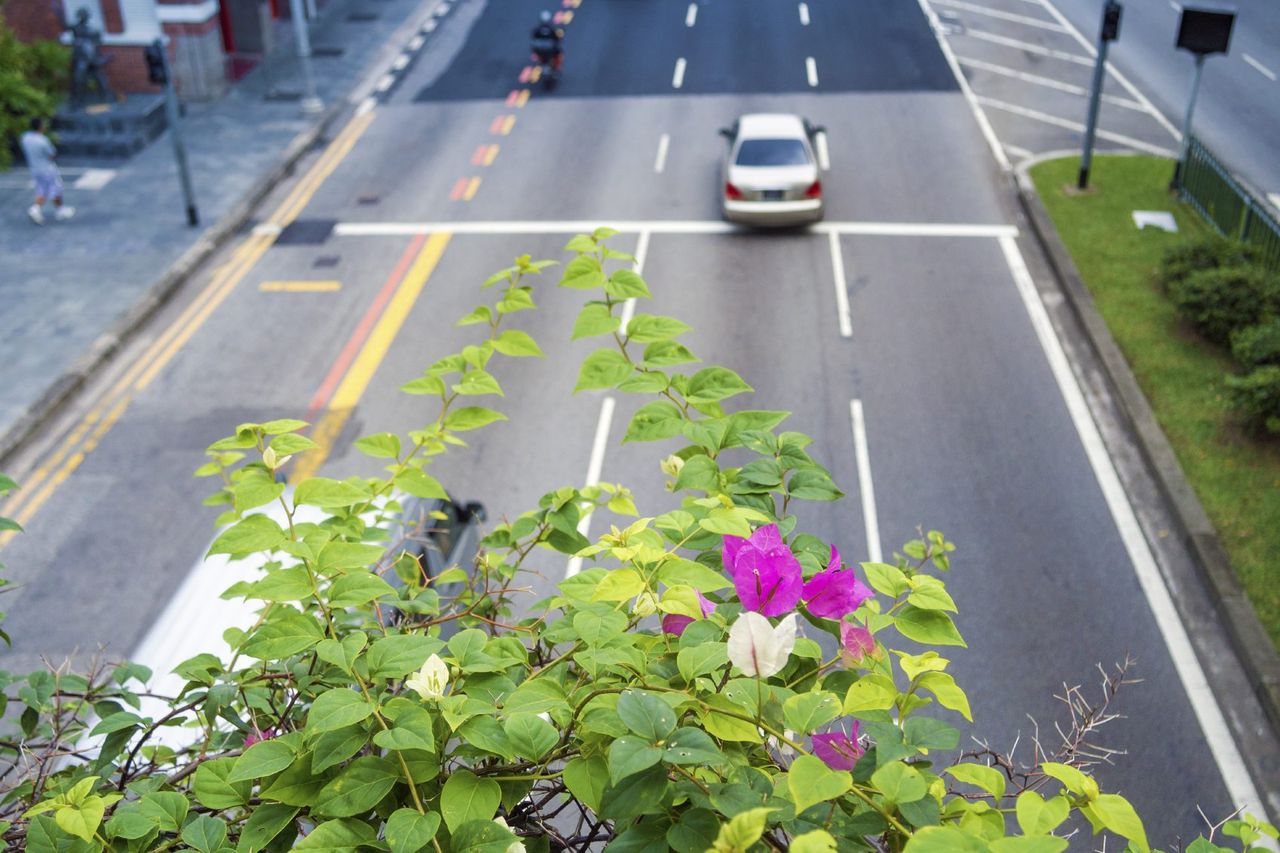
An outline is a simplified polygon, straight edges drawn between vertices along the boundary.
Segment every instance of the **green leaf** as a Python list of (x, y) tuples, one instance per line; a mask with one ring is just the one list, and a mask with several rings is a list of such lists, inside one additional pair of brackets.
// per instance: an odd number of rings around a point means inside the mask
[(604, 818), (617, 821), (625, 821), (643, 814), (661, 810), (672, 786), (664, 769), (653, 767), (645, 771), (626, 777), (616, 784), (608, 786), (603, 793), (598, 813)]
[(650, 742), (654, 742), (664, 739), (675, 729), (676, 716), (669, 704), (655, 694), (641, 690), (627, 689), (619, 695), (616, 710), (618, 716), (633, 733)]
[(573, 626), (583, 641), (590, 647), (594, 648), (602, 645), (622, 634), (626, 627), (627, 619), (622, 613), (611, 611), (604, 613), (597, 613), (584, 611), (576, 614), (573, 618)]
[(657, 367), (681, 365), (701, 361), (688, 348), (676, 341), (666, 341), (648, 345), (645, 349), (642, 362), (645, 367)]
[(1071, 809), (1066, 797), (1056, 796), (1046, 800), (1034, 791), (1025, 791), (1017, 796), (1015, 811), (1019, 826), (1025, 835), (1039, 835), (1052, 832), (1066, 820)]
[(368, 571), (356, 570), (337, 579), (329, 589), (329, 605), (334, 608), (352, 608), (382, 597), (396, 595), (396, 590), (380, 577)]
[(579, 313), (574, 326), (571, 339), (576, 340), (611, 333), (619, 328), (621, 324), (620, 318), (612, 315), (608, 307), (602, 302), (593, 301), (585, 304)]
[(227, 777), (227, 781), (231, 783), (262, 778), (284, 770), (296, 759), (296, 750), (290, 742), (276, 738), (258, 742), (250, 747), (235, 761), (234, 768)]
[(292, 455), (317, 448), (319, 445), (313, 440), (307, 437), (295, 434), (284, 434), (276, 437), (268, 445), (276, 454), (278, 458)]
[(690, 403), (701, 404), (716, 402), (743, 393), (753, 391), (752, 387), (745, 383), (737, 373), (724, 367), (708, 367), (699, 371), (690, 379), (688, 392), (686, 396)]
[(350, 483), (321, 477), (311, 477), (299, 484), (294, 492), (294, 505), (310, 505), (325, 508), (345, 508), (368, 501), (371, 496), (368, 490)]
[(617, 269), (609, 278), (605, 285), (605, 292), (615, 299), (651, 298), (650, 292), (640, 275), (630, 269)]
[(479, 396), (492, 394), (499, 396), (505, 396), (500, 384), (493, 375), (482, 369), (473, 369), (464, 373), (458, 382), (453, 385), (453, 390), (458, 394), (464, 396)]
[(421, 376), (401, 386), (400, 390), (405, 393), (415, 395), (437, 395), (443, 397), (445, 389), (444, 383), (438, 376)]
[(376, 839), (376, 831), (363, 821), (338, 819), (324, 822), (293, 846), (293, 850), (311, 850), (320, 853), (355, 853), (359, 847), (373, 844)]
[(534, 714), (528, 713), (511, 714), (503, 725), (504, 731), (511, 746), (517, 755), (531, 761), (539, 761), (553, 748), (559, 739), (557, 731), (551, 724)]
[(608, 776), (608, 770), (605, 760), (599, 756), (588, 758), (576, 758), (566, 763), (563, 776), (566, 786), (571, 794), (594, 811), (598, 811)]
[(788, 788), (791, 793), (797, 816), (813, 805), (836, 799), (850, 790), (852, 786), (852, 778), (849, 772), (830, 769), (821, 759), (811, 755), (801, 755), (792, 764), (787, 777)]
[(972, 716), (970, 706), (966, 694), (955, 682), (953, 677), (949, 674), (944, 672), (925, 672), (918, 676), (916, 682), (919, 687), (931, 691), (942, 706), (961, 713), (968, 721), (972, 722)]
[[(712, 849), (718, 853), (722, 851), (731, 851), (731, 853), (746, 853), (753, 848), (763, 835), (769, 815), (774, 809), (759, 807), (738, 813), (726, 824), (722, 826)], [(802, 811), (797, 807), (797, 812)]]
[(603, 287), (606, 281), (603, 269), (598, 259), (589, 255), (579, 255), (571, 260), (566, 266), (560, 282), (560, 286), (569, 288), (586, 290)]
[(494, 349), (501, 354), (511, 357), (542, 357), (544, 353), (534, 339), (523, 331), (511, 329), (503, 332), (496, 338), (492, 342)]
[(900, 761), (892, 761), (879, 768), (872, 774), (871, 784), (880, 791), (888, 802), (897, 804), (914, 802), (927, 794), (928, 784), (922, 775), (915, 769)]
[(627, 568), (620, 568), (608, 572), (596, 587), (592, 595), (592, 601), (624, 601), (634, 597), (644, 590), (645, 586), (643, 578), (635, 570)]
[(959, 741), (959, 733), (956, 728), (941, 720), (927, 717), (913, 716), (903, 724), (904, 739), (908, 745), (921, 750), (935, 749), (940, 750), (950, 750), (955, 748)]
[(351, 817), (368, 812), (382, 800), (396, 783), (399, 777), (397, 769), (391, 762), (379, 757), (366, 756), (355, 760), (321, 790), (312, 808), (315, 813), (336, 817)]
[[(261, 794), (262, 799), (293, 806), (310, 806), (319, 792), (331, 777), (327, 775), (322, 775), (308, 766), (306, 754), (277, 776)], [(359, 746), (364, 746), (367, 740), (362, 738)]]
[(469, 431), (482, 427), (494, 422), (507, 420), (507, 416), (494, 410), (482, 407), (465, 407), (453, 411), (448, 414), (444, 423), (444, 428), (453, 432)]
[(787, 491), (792, 497), (812, 501), (835, 501), (844, 494), (834, 483), (827, 472), (817, 467), (799, 469), (792, 476), (787, 485)]
[(262, 850), (292, 822), (299, 811), (299, 807), (272, 803), (265, 803), (256, 807), (240, 833), (239, 848), (244, 853), (255, 853)]
[(682, 727), (666, 739), (663, 759), (666, 763), (676, 765), (711, 765), (724, 763), (725, 757), (712, 738), (700, 729), (692, 727)]
[(908, 602), (921, 609), (930, 610), (941, 610), (953, 612), (957, 610), (953, 600), (946, 590), (940, 579), (926, 575), (920, 575), (913, 579), (914, 589), (908, 597)]
[(265, 577), (251, 585), (245, 592), (244, 598), (275, 602), (300, 601), (308, 597), (314, 592), (311, 576), (304, 565), (270, 571)]
[(77, 806), (69, 806), (61, 808), (54, 812), (54, 821), (60, 829), (87, 842), (92, 841), (94, 836), (102, 822), (107, 802), (102, 797), (89, 796)]
[(671, 380), (666, 374), (656, 370), (636, 371), (616, 386), (618, 391), (641, 394), (660, 394), (669, 387)]
[(273, 481), (263, 471), (261, 477), (241, 479), (232, 489), (234, 497), (234, 507), (236, 512), (243, 513), (276, 500), (283, 493), (284, 485)]
[(987, 842), (954, 827), (930, 826), (916, 831), (911, 837), (904, 849), (904, 853), (989, 853)]
[(632, 441), (654, 441), (672, 438), (681, 434), (685, 420), (682, 414), (674, 404), (664, 401), (656, 401), (642, 406), (632, 417), (623, 440), (624, 443)]
[(564, 707), (566, 700), (563, 688), (555, 682), (545, 678), (527, 680), (522, 684), (505, 699), (504, 707), (508, 714), (520, 712), (535, 714), (547, 712)]
[(882, 675), (873, 674), (864, 676), (850, 686), (844, 701), (844, 713), (854, 715), (860, 712), (886, 710), (892, 707), (898, 696), (898, 692), (891, 679)]
[(324, 733), (315, 740), (311, 760), (311, 772), (317, 775), (355, 755), (369, 740), (368, 734), (363, 727), (353, 725)]
[(670, 317), (646, 314), (636, 314), (628, 324), (626, 333), (628, 341), (643, 343), (650, 343), (669, 340), (690, 331), (691, 327), (680, 321)]
[(824, 830), (814, 830), (794, 837), (789, 846), (790, 853), (837, 853), (836, 841), (832, 835)]
[(226, 841), (227, 829), (225, 822), (208, 815), (199, 815), (183, 828), (181, 835), (182, 840), (193, 849), (207, 853), (216, 853), (221, 850)]
[(1104, 793), (1099, 795), (1082, 810), (1091, 810), (1098, 821), (1109, 831), (1128, 839), (1141, 853), (1145, 853), (1150, 849), (1143, 824), (1133, 807), (1122, 795)]
[(118, 808), (106, 825), (105, 831), (108, 838), (117, 839), (135, 840), (144, 838), (158, 831), (156, 825), (127, 804)]
[(144, 722), (143, 718), (135, 714), (127, 712), (119, 712), (110, 715), (99, 722), (90, 733), (91, 737), (102, 734), (106, 734), (132, 728)]
[(677, 823), (668, 830), (666, 838), (670, 848), (678, 853), (704, 853), (712, 847), (719, 832), (720, 824), (714, 812), (704, 808), (694, 808), (683, 811)]
[(663, 750), (640, 738), (625, 736), (616, 739), (610, 747), (608, 761), (610, 782), (615, 785), (622, 779), (645, 770), (659, 763), (663, 757)]
[(193, 791), (197, 800), (206, 807), (217, 810), (242, 806), (248, 804), (253, 783), (246, 781), (231, 781), (229, 778), (236, 764), (236, 758), (222, 758), (202, 763), (194, 775)]
[(1043, 762), (1040, 767), (1046, 775), (1059, 780), (1070, 792), (1092, 799), (1098, 795), (1098, 784), (1077, 768), (1066, 764), (1055, 762)]
[(591, 353), (582, 363), (574, 392), (612, 388), (631, 374), (634, 368), (622, 353), (613, 349), (598, 349)]
[(906, 575), (898, 568), (889, 564), (870, 562), (865, 562), (860, 564), (866, 574), (870, 586), (878, 592), (892, 598), (896, 598), (909, 589), (910, 585)]
[(324, 629), (315, 617), (289, 608), (273, 608), (268, 618), (243, 646), (241, 650), (248, 657), (263, 660), (278, 660), (306, 651), (324, 638)]
[(991, 796), (997, 805), (1004, 795), (1006, 788), (1006, 777), (997, 769), (989, 766), (965, 763), (946, 768), (945, 772), (960, 782), (980, 788)]
[(801, 693), (787, 699), (783, 704), (783, 713), (787, 728), (800, 734), (810, 734), (840, 716), (843, 710), (841, 700), (834, 694), (823, 690), (805, 693)]
[(501, 800), (501, 787), (494, 780), (478, 778), (468, 770), (457, 770), (448, 777), (441, 791), (441, 811), (446, 824), (452, 833), (469, 821), (484, 821), (491, 822)]
[(728, 662), (727, 647), (724, 642), (700, 644), (680, 649), (677, 655), (677, 668), (686, 682), (692, 683), (696, 677), (721, 670)]
[(905, 604), (894, 618), (894, 623), (900, 632), (909, 639), (925, 645), (955, 645), (963, 647), (967, 645), (959, 633), (950, 617), (942, 611), (920, 609), (910, 604)]
[[(1014, 837), (997, 839), (991, 842), (990, 847), (991, 853), (1060, 853), (1068, 848), (1070, 842), (1065, 838), (1045, 835), (1034, 837)], [(1187, 848), (1187, 853), (1197, 853), (1193, 845)]]
[(441, 822), (441, 816), (435, 812), (420, 813), (410, 808), (401, 808), (394, 812), (387, 821), (385, 834), (392, 853), (415, 853), (426, 848), (435, 835)]
[(329, 541), (321, 549), (319, 556), (320, 571), (327, 574), (341, 569), (364, 569), (378, 561), (384, 553), (385, 546), (374, 544), (340, 541)]
[(138, 802), (138, 813), (150, 820), (162, 831), (176, 833), (184, 823), (189, 809), (189, 803), (185, 795), (175, 792), (153, 792), (143, 796)]
[(259, 514), (248, 516), (230, 527), (218, 536), (208, 551), (208, 555), (225, 554), (234, 557), (238, 557), (261, 551), (273, 550), (286, 540), (286, 536), (279, 524), (267, 516)]
[(446, 491), (440, 482), (434, 477), (417, 468), (408, 467), (404, 469), (395, 475), (393, 482), (398, 487), (409, 494), (419, 498), (447, 500), (448, 496)]
[(492, 820), (474, 820), (460, 826), (452, 835), (452, 849), (454, 853), (506, 853), (518, 840), (513, 832)]
[(307, 718), (306, 729), (308, 735), (336, 730), (361, 722), (373, 713), (373, 706), (358, 693), (349, 688), (333, 688), (322, 694), (314, 701)]
[(276, 419), (260, 425), (264, 435), (278, 435), (286, 433), (295, 432), (309, 426), (308, 422), (296, 419)]
[(436, 752), (433, 723), (429, 712), (420, 706), (411, 706), (402, 710), (396, 715), (393, 726), (389, 729), (377, 732), (373, 738), (374, 744), (383, 748), (395, 751), (422, 750), (429, 752)]
[(401, 450), (401, 444), (399, 436), (395, 434), (385, 432), (371, 435), (357, 439), (354, 443), (356, 449), (373, 458), (398, 458)]
[(658, 576), (660, 581), (669, 586), (681, 584), (691, 586), (705, 594), (729, 587), (731, 583), (725, 576), (693, 561), (681, 558), (671, 558), (659, 568)]

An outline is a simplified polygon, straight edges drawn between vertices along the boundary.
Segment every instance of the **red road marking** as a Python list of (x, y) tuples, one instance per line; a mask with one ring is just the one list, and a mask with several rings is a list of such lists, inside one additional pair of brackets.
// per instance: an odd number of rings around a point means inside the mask
[(471, 159), (472, 165), (482, 165), (488, 151), (488, 145), (480, 145), (475, 150)]
[(528, 82), (533, 70), (532, 66), (525, 66), (522, 70), (519, 76), (519, 82), (524, 83)]
[(451, 192), (450, 196), (452, 200), (459, 200), (466, 190), (468, 183), (468, 179), (464, 177), (459, 179), (455, 184)]

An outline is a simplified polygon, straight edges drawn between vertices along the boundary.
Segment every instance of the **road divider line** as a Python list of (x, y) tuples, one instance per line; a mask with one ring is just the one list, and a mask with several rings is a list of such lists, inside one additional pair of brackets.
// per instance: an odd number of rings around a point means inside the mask
[(988, 7), (966, 2), (962, 0), (932, 0), (933, 3), (978, 14), (1035, 28), (1056, 32), (1066, 32), (1061, 24), (1019, 14), (1006, 12)]
[(815, 136), (815, 142), (817, 150), (817, 155), (820, 168), (824, 171), (830, 171), (830, 155), (826, 131), (819, 131)]
[(664, 133), (660, 136), (658, 146), (654, 167), (654, 172), (660, 174), (664, 171), (670, 140), (669, 134)]
[[(976, 59), (958, 56), (957, 60), (962, 66), (966, 66), (1031, 84), (1050, 88), (1082, 97), (1089, 97), (1090, 91), (1084, 87), (1066, 83), (1059, 80), (1029, 73)], [(1123, 98), (1102, 94), (1102, 101), (1124, 108), (1146, 113), (1146, 108), (1139, 102)]]
[(337, 168), (375, 119), (377, 113), (367, 112), (353, 117), (289, 194), (268, 221), (285, 227), (296, 218), (310, 201), (319, 188)]
[(685, 23), (686, 27), (693, 27), (696, 21), (698, 8), (696, 3), (690, 3), (688, 7), (685, 19)]
[(463, 177), (457, 180), (453, 186), (450, 193), (450, 198), (455, 201), (460, 200), (467, 186), (467, 179)]
[(341, 283), (336, 280), (281, 280), (279, 281), (265, 281), (259, 284), (259, 290), (265, 292), (332, 292), (340, 289)]
[(1086, 67), (1093, 68), (1094, 60), (1086, 56), (1044, 47), (1037, 44), (1007, 37), (977, 29), (966, 28), (965, 36), (1026, 52), (1057, 59)]
[(300, 456), (290, 478), (291, 482), (300, 482), (315, 474), (327, 459), (350, 414), (354, 411), (371, 380), (435, 269), (451, 238), (449, 232), (437, 232), (428, 237), (406, 272), (399, 278), (378, 316), (327, 403), (328, 409), (318, 422), (310, 437), (320, 446)]
[[(641, 230), (638, 235), (635, 253), (635, 262), (632, 268), (637, 275), (643, 276), (644, 263), (647, 256), (650, 237), (650, 232), (646, 230)], [(634, 314), (637, 300), (634, 296), (624, 302), (620, 320), (620, 329), (624, 334)]]
[(852, 335), (851, 314), (847, 290), (846, 280), (839, 234), (833, 230), (829, 235), (829, 240), (838, 313), (838, 320), (841, 336), (849, 339)]
[(818, 87), (818, 76), (816, 67), (816, 63), (813, 57), (807, 57), (805, 61), (806, 74), (809, 87)]
[[(605, 396), (602, 400), (601, 409), (597, 424), (591, 451), (585, 483), (586, 487), (599, 484), (608, 438), (616, 401), (610, 396)], [(566, 567), (565, 578), (572, 577), (581, 570), (582, 558), (572, 557)], [(582, 517), (578, 525), (578, 532), (585, 537), (589, 537), (590, 523), (593, 513)]]
[(860, 494), (867, 545), (867, 556), (869, 562), (882, 562), (882, 553), (875, 496), (870, 463), (862, 400), (855, 399), (850, 402), (851, 421), (859, 483)]
[[(983, 106), (1014, 114), (1026, 118), (1081, 133), (1086, 130), (1083, 124), (1046, 113), (997, 100), (980, 96), (976, 100)], [(1108, 131), (1098, 128), (1096, 132), (1097, 137), (1157, 156), (1171, 158), (1177, 155), (1174, 151), (1129, 136)]]
[(473, 199), (477, 192), (482, 180), (480, 177), (472, 177), (468, 182), (465, 190), (462, 196), (463, 200), (468, 201)]
[(808, 26), (810, 23), (810, 17), (808, 3), (802, 2), (798, 4), (799, 19), (802, 26)]
[(410, 56), (405, 54), (400, 54), (392, 63), (392, 69), (397, 72), (401, 71), (406, 67), (407, 67), (410, 61)]
[(379, 93), (384, 93), (389, 90), (396, 80), (393, 74), (388, 73), (383, 75), (379, 79), (375, 85), (375, 90)]
[(497, 144), (492, 144), (488, 146), (483, 158), (482, 165), (486, 167), (491, 166), (495, 161), (501, 147)]
[(424, 37), (419, 34), (414, 36), (413, 36), (407, 44), (408, 50), (416, 52), (424, 45), (425, 41)]
[(1273, 82), (1277, 81), (1277, 74), (1270, 69), (1255, 58), (1246, 53), (1242, 55), (1242, 60), (1248, 64), (1269, 80)]
[(1267, 813), (1241, 757), (1212, 690), (1207, 681), (1167, 587), (1081, 389), (1014, 237), (1003, 237), (998, 241), (1006, 262), (1091, 467), (1179, 677), (1234, 806), (1261, 816)]
[(672, 84), (673, 88), (678, 89), (682, 88), (686, 67), (686, 60), (682, 57), (677, 59), (673, 73)]
[[(550, 221), (493, 220), (464, 222), (352, 222), (335, 224), (333, 234), (342, 237), (393, 237), (447, 231), (460, 235), (527, 235), (590, 233), (603, 224), (623, 233), (651, 232), (655, 234), (743, 234), (745, 229), (722, 220)], [(992, 238), (1018, 235), (1018, 229), (1013, 225), (970, 223), (914, 223), (859, 221), (826, 221), (809, 226), (809, 232), (822, 234), (831, 233), (871, 236)]]

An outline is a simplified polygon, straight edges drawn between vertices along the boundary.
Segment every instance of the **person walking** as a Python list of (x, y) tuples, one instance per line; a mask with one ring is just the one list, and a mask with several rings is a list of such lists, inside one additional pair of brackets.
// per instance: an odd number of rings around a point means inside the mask
[(32, 118), (30, 129), (21, 136), (20, 145), (35, 183), (35, 203), (26, 211), (34, 224), (43, 225), (45, 220), (43, 209), (46, 201), (52, 200), (55, 209), (54, 216), (56, 220), (63, 221), (71, 218), (75, 212), (74, 208), (63, 203), (63, 184), (55, 161), (57, 150), (45, 133), (46, 123), (43, 118)]

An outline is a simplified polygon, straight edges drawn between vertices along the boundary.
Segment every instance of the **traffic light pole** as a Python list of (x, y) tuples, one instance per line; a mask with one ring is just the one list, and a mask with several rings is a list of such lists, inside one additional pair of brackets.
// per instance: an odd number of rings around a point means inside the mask
[(1079, 190), (1087, 189), (1096, 134), (1101, 94), (1104, 82), (1109, 44), (1118, 37), (1120, 16), (1122, 9), (1121, 5), (1113, 0), (1109, 0), (1104, 5), (1103, 20), (1100, 31), (1087, 114), (1087, 120), (1077, 184)]
[(153, 42), (152, 47), (162, 66), (167, 121), (174, 149), (174, 154), (185, 204), (188, 224), (193, 227), (200, 224), (191, 180), (188, 167), (184, 140), (182, 134), (178, 104), (173, 82), (173, 77), (163, 40), (158, 38)]

